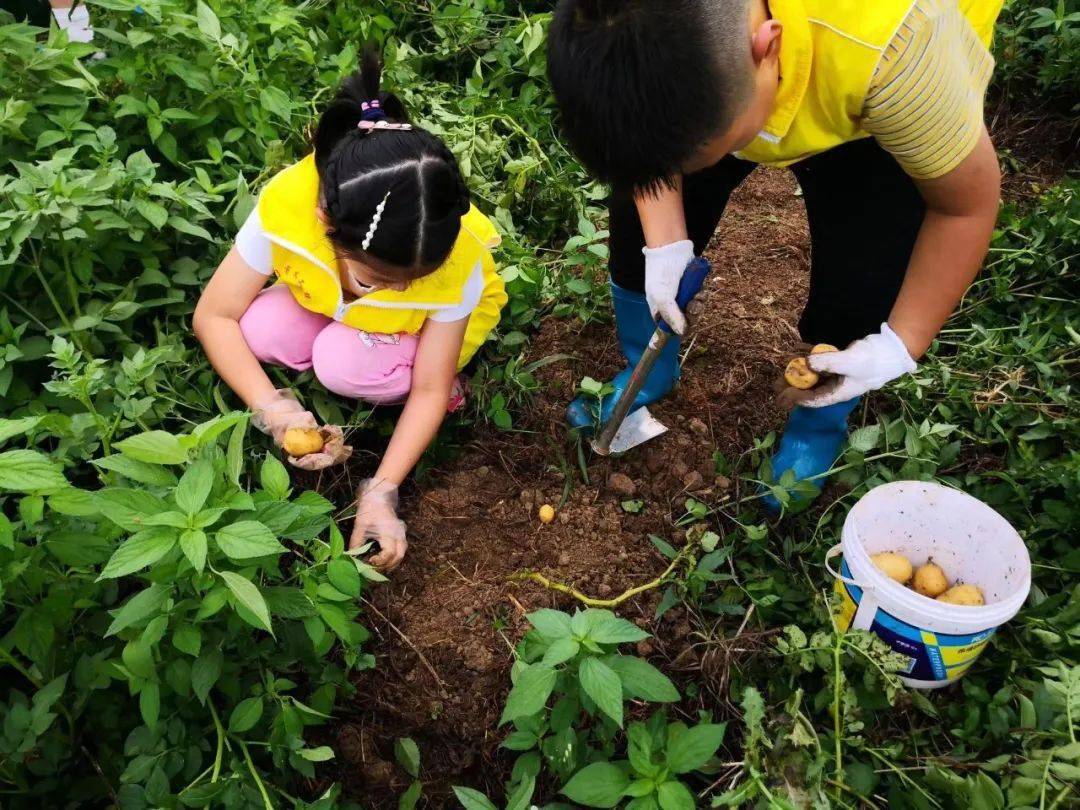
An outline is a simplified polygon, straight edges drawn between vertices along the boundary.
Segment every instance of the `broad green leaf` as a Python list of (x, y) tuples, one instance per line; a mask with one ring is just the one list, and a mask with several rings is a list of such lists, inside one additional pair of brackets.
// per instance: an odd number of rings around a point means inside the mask
[(152, 731), (156, 729), (160, 711), (160, 691), (158, 683), (151, 681), (144, 684), (140, 693), (139, 705), (142, 718), (144, 722)]
[(0, 453), (0, 489), (26, 493), (64, 489), (69, 486), (58, 465), (41, 453), (33, 450), (17, 449)]
[(408, 789), (400, 797), (398, 803), (398, 810), (414, 810), (422, 794), (422, 783), (416, 779), (410, 785)]
[(498, 810), (497, 806), (490, 801), (485, 795), (473, 789), (465, 787), (453, 786), (454, 793), (464, 810)]
[(693, 795), (683, 783), (675, 780), (662, 783), (658, 790), (658, 800), (661, 810), (695, 810), (696, 803)]
[(578, 771), (562, 789), (561, 793), (578, 804), (596, 808), (614, 808), (618, 803), (630, 781), (622, 769), (610, 762), (596, 762)]
[(271, 614), (290, 619), (302, 619), (314, 616), (316, 612), (312, 601), (301, 589), (283, 586), (276, 586), (261, 589)]
[(109, 637), (156, 614), (170, 593), (170, 589), (158, 584), (154, 583), (131, 598), (118, 610), (113, 612), (113, 620), (104, 636)]
[(191, 667), (191, 682), (192, 688), (201, 703), (205, 705), (209, 692), (220, 676), (223, 664), (223, 653), (217, 649), (209, 649), (203, 651)]
[(599, 709), (621, 727), (623, 720), (623, 688), (619, 677), (613, 670), (596, 658), (590, 657), (582, 661), (579, 668), (579, 676), (582, 689), (596, 704)]
[(542, 609), (530, 613), (526, 617), (540, 635), (549, 640), (554, 640), (571, 636), (571, 617), (563, 612), (550, 609)]
[(92, 462), (95, 466), (118, 473), (131, 481), (156, 486), (173, 486), (178, 482), (175, 474), (170, 470), (151, 464), (133, 459), (121, 454), (113, 454)]
[(659, 771), (659, 767), (652, 762), (653, 743), (652, 735), (644, 723), (636, 722), (630, 724), (628, 728), (628, 756), (632, 767), (640, 776), (649, 777), (655, 777)]
[(261, 717), (264, 706), (262, 698), (258, 697), (249, 697), (236, 705), (230, 715), (228, 729), (235, 733), (243, 733), (248, 731), (256, 725)]
[(185, 556), (196, 571), (200, 573), (204, 570), (208, 546), (206, 533), (199, 529), (193, 529), (182, 532), (179, 539), (181, 549)]
[(864, 762), (849, 762), (844, 765), (845, 783), (859, 795), (870, 798), (880, 779), (871, 764)]
[(240, 487), (240, 479), (243, 472), (245, 460), (244, 451), (245, 438), (249, 420), (245, 418), (234, 427), (228, 441), (226, 453), (226, 469), (228, 480), (235, 486)]
[(220, 41), (222, 33), (220, 22), (217, 16), (211, 8), (202, 0), (198, 0), (196, 7), (196, 19), (199, 30), (209, 38), (215, 41)]
[(556, 673), (554, 669), (542, 664), (534, 664), (525, 668), (521, 671), (508, 696), (500, 723), (501, 724), (519, 717), (530, 716), (540, 711), (545, 705), (555, 685)]
[(163, 500), (142, 489), (110, 488), (95, 492), (95, 498), (99, 510), (106, 518), (127, 531), (136, 531), (147, 526), (146, 521), (147, 517), (168, 511), (168, 504)]
[(591, 608), (576, 613), (571, 620), (571, 629), (573, 634), (578, 637), (591, 639), (593, 628), (615, 617), (611, 611)]
[(265, 601), (255, 585), (248, 579), (234, 572), (226, 571), (221, 571), (220, 575), (238, 602), (252, 614), (258, 621), (257, 626), (272, 633), (270, 616)]
[(213, 465), (207, 460), (203, 459), (189, 466), (182, 476), (174, 492), (175, 501), (180, 510), (190, 516), (196, 514), (204, 505), (214, 484), (214, 472)]
[(980, 771), (973, 778), (970, 790), (970, 810), (1002, 810), (1005, 806), (1005, 800), (1001, 788), (985, 773)]
[(193, 657), (198, 657), (201, 649), (202, 634), (200, 628), (193, 624), (185, 624), (180, 626), (174, 631), (172, 639), (173, 646), (179, 650)]
[(297, 753), (304, 759), (313, 762), (322, 762), (334, 759), (334, 752), (329, 746), (320, 746), (316, 748), (301, 749)]
[(246, 520), (237, 522), (218, 530), (215, 535), (218, 545), (226, 555), (233, 559), (247, 559), (284, 553), (286, 549), (277, 540), (272, 532), (264, 525), (256, 521)]
[(90, 516), (99, 514), (99, 509), (93, 492), (72, 487), (68, 487), (48, 495), (48, 506), (57, 513), (69, 516), (82, 517)]
[(689, 729), (669, 741), (666, 754), (668, 767), (674, 773), (681, 774), (696, 770), (705, 765), (723, 742), (726, 724), (700, 724)]
[(167, 465), (184, 463), (188, 459), (189, 451), (179, 438), (162, 430), (154, 430), (137, 435), (116, 443), (114, 447), (124, 455), (135, 460), (151, 464)]
[(330, 561), (327, 566), (327, 576), (331, 584), (340, 592), (357, 599), (361, 592), (361, 578), (356, 566), (350, 558), (341, 557)]
[(139, 570), (158, 561), (173, 549), (177, 541), (177, 530), (167, 527), (151, 527), (134, 534), (115, 551), (97, 580), (117, 578)]
[(398, 738), (395, 742), (394, 751), (397, 762), (407, 773), (415, 779), (419, 778), (420, 758), (420, 751), (415, 741), (410, 738)]
[(30, 416), (17, 419), (0, 419), (0, 443), (6, 442), (9, 439), (18, 435), (23, 435), (34, 429), (41, 421), (44, 418), (40, 416)]
[(288, 473), (281, 461), (273, 455), (267, 455), (260, 468), (260, 484), (267, 494), (273, 498), (279, 500), (286, 498), (290, 490), (290, 478)]
[(571, 638), (567, 637), (558, 639), (548, 648), (543, 657), (543, 663), (549, 666), (553, 667), (563, 663), (573, 658), (580, 651), (580, 646), (578, 642)]
[(876, 424), (856, 429), (849, 435), (849, 444), (851, 448), (864, 453), (874, 449), (877, 445), (881, 435), (882, 427)]
[(638, 657), (625, 655), (613, 655), (602, 659), (619, 676), (626, 698), (638, 699), (661, 703), (678, 701), (680, 696), (672, 681), (653, 665)]
[(621, 643), (636, 642), (648, 638), (650, 634), (628, 621), (612, 615), (594, 623), (589, 634), (591, 639), (599, 643)]

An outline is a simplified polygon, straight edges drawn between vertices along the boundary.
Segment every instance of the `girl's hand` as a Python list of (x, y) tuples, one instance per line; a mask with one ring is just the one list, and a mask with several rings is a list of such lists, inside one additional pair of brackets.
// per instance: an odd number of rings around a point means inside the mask
[[(319, 428), (314, 416), (301, 405), (289, 389), (275, 391), (273, 397), (257, 404), (253, 410), (252, 424), (260, 431), (271, 436), (280, 448), (286, 432), (294, 428)], [(322, 451), (301, 457), (288, 456), (289, 463), (298, 468), (308, 470), (319, 470), (343, 462), (351, 456), (352, 448), (345, 445), (341, 428), (336, 426), (326, 426), (320, 429), (325, 443)]]
[(400, 564), (405, 555), (408, 545), (406, 538), (406, 524), (398, 518), (396, 511), (398, 500), (398, 487), (387, 481), (378, 479), (369, 479), (361, 483), (358, 492), (357, 512), (350, 542), (350, 553), (355, 554), (372, 540), (378, 542), (382, 551), (370, 560), (371, 564), (385, 570), (392, 570)]

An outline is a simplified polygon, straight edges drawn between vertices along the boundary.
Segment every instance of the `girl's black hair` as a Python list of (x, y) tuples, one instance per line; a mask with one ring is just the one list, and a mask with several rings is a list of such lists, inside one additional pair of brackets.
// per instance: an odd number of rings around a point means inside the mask
[[(443, 142), (422, 128), (365, 130), (358, 127), (367, 106), (370, 121), (372, 100), (377, 102), (388, 123), (408, 123), (403, 103), (394, 95), (380, 90), (381, 65), (377, 55), (369, 49), (362, 58), (360, 69), (344, 80), (335, 98), (318, 121), (313, 137), (316, 165), (320, 180), (322, 202), (329, 221), (328, 235), (337, 248), (350, 257), (372, 265), (380, 272), (406, 281), (434, 272), (447, 259), (459, 234), (461, 217), (469, 210), (469, 193), (454, 155)], [(367, 250), (362, 247), (378, 207), (385, 199), (386, 204)]]

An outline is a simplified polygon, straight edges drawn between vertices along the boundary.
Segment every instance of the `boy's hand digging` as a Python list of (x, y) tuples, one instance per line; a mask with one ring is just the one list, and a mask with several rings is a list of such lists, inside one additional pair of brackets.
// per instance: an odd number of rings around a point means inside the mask
[(694, 257), (694, 243), (688, 239), (657, 248), (644, 248), (645, 262), (645, 292), (647, 301), (654, 320), (662, 320), (677, 334), (682, 335), (686, 328), (686, 319), (676, 300), (681, 280), (687, 266)]

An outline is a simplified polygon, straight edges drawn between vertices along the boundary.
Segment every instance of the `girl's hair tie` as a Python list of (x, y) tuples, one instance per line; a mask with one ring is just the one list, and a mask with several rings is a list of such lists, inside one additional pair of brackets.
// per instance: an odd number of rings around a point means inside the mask
[(382, 110), (380, 101), (377, 98), (370, 101), (365, 101), (361, 103), (362, 121), (373, 122), (381, 121), (387, 118), (386, 113)]

